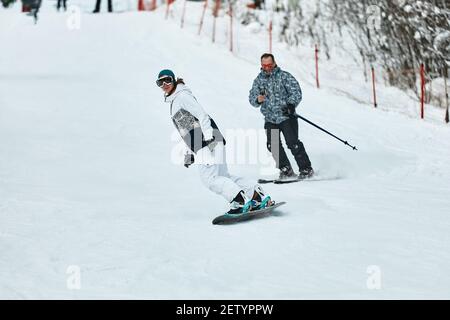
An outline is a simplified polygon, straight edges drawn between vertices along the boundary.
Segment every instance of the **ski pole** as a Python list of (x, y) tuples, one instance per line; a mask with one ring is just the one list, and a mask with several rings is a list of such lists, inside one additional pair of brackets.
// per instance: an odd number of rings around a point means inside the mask
[(352, 148), (354, 150), (359, 150), (354, 146), (350, 145), (348, 142), (343, 140), (336, 136), (324, 129), (317, 125), (305, 118), (297, 114), (293, 114), (298, 118), (299, 118), (304, 121), (323, 131), (328, 134)]

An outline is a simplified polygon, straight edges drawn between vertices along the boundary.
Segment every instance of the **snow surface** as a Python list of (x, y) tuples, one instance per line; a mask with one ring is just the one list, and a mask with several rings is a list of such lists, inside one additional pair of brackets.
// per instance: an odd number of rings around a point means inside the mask
[[(318, 90), (296, 70), (295, 55), (281, 45), (274, 48), (280, 66), (294, 74), (301, 81), (304, 97), (299, 110), (301, 114), (358, 147), (356, 152), (301, 121), (300, 134), (321, 181), (264, 186), (274, 199), (288, 202), (279, 213), (263, 219), (230, 226), (213, 226), (210, 221), (227, 208), (226, 202), (202, 186), (196, 168), (184, 169), (177, 158), (175, 133), (160, 91), (153, 83), (160, 68), (171, 68), (187, 82), (200, 102), (230, 139), (229, 156), (237, 155), (233, 151), (250, 148), (238, 134), (257, 134), (257, 161), (234, 161), (230, 168), (233, 173), (255, 179), (270, 171), (270, 160), (262, 134), (262, 115), (248, 104), (247, 97), (253, 79), (259, 71), (259, 56), (264, 50), (264, 36), (239, 26), (240, 50), (247, 58), (238, 57), (227, 51), (225, 19), (218, 21), (218, 41), (213, 46), (207, 30), (213, 21), (207, 20), (201, 37), (197, 35), (197, 22), (201, 12), (201, 3), (187, 3), (195, 11), (182, 30), (175, 14), (165, 21), (165, 7), (153, 12), (90, 15), (90, 6), (84, 6), (79, 31), (67, 28), (67, 15), (55, 12), (52, 1), (44, 4), (39, 23), (34, 25), (31, 18), (19, 13), (19, 6), (0, 12), (0, 298), (7, 299), (306, 299), (383, 299), (450, 298), (450, 132), (448, 126), (434, 121), (422, 121), (407, 114), (377, 110), (331, 90)], [(346, 85), (351, 86), (353, 75), (349, 72)]]

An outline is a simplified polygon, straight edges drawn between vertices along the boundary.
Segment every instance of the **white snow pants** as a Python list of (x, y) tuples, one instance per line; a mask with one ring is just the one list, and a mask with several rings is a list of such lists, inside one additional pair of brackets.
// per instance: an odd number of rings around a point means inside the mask
[(195, 162), (198, 166), (201, 179), (204, 185), (217, 194), (222, 195), (230, 203), (242, 189), (251, 200), (256, 184), (244, 178), (230, 175), (228, 169), (226, 162), (225, 145), (221, 142), (217, 144), (212, 153), (207, 146), (199, 150), (196, 155)]

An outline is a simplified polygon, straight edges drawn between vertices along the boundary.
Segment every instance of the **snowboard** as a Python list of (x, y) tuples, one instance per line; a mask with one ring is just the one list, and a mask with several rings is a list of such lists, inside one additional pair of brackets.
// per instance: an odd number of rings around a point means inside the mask
[(245, 213), (237, 214), (224, 214), (217, 217), (211, 222), (214, 224), (230, 224), (248, 220), (256, 218), (263, 217), (269, 214), (274, 210), (283, 205), (287, 203), (285, 202), (280, 202), (268, 207), (262, 209), (251, 211)]

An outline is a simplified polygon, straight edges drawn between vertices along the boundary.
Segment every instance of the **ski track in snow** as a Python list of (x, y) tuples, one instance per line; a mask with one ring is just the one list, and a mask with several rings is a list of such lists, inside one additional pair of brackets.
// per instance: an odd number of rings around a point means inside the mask
[[(82, 14), (81, 30), (67, 30), (65, 14), (56, 14), (49, 5), (43, 9), (37, 26), (16, 7), (10, 10), (0, 9), (0, 42), (5, 49), (0, 58), (0, 259), (0, 299), (94, 299), (98, 298), (151, 299), (246, 299), (449, 298), (450, 274), (450, 219), (448, 213), (450, 202), (450, 133), (447, 125), (417, 120), (402, 114), (371, 109), (332, 91), (318, 90), (301, 79), (289, 63), (292, 53), (284, 51), (278, 63), (300, 79), (304, 97), (300, 107), (302, 115), (359, 148), (354, 151), (300, 120), (300, 135), (321, 181), (307, 181), (293, 184), (264, 186), (274, 199), (288, 203), (268, 218), (227, 226), (212, 226), (212, 219), (226, 210), (226, 202), (203, 187), (195, 168), (187, 169), (171, 162), (173, 128), (160, 89), (153, 84), (160, 69), (171, 68), (186, 81), (200, 102), (224, 131), (231, 128), (263, 128), (262, 115), (247, 103), (248, 90), (259, 69), (258, 61), (261, 51), (249, 52), (256, 60), (238, 59), (228, 52), (224, 41), (211, 46), (208, 35), (197, 37), (197, 26), (187, 19), (184, 31), (171, 20), (164, 20), (164, 8), (154, 13)], [(256, 179), (262, 176), (257, 164), (236, 164), (229, 167), (231, 172)], [(368, 266), (377, 265), (381, 271), (381, 289), (373, 290), (367, 288)], [(67, 286), (69, 266), (79, 266), (81, 273), (81, 289), (71, 291)], [(241, 26), (242, 37), (252, 40), (252, 35)], [(257, 148), (265, 149), (265, 141), (259, 140)]]

